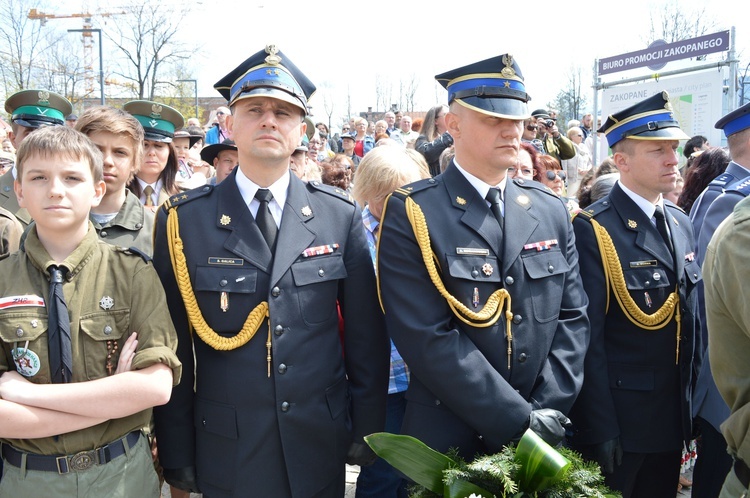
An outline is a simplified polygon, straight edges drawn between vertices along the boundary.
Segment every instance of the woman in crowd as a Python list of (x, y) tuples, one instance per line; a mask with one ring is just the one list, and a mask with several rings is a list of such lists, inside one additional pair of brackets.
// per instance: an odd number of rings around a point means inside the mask
[(421, 133), (417, 139), (414, 148), (424, 156), (429, 166), (431, 175), (435, 176), (440, 173), (440, 168), (439, 159), (442, 152), (453, 144), (453, 138), (447, 131), (445, 120), (445, 116), (448, 111), (448, 107), (444, 105), (439, 105), (430, 109), (427, 113), (422, 124)]
[(715, 147), (704, 151), (700, 151), (694, 159), (690, 167), (686, 170), (683, 190), (678, 199), (677, 205), (689, 213), (695, 201), (712, 180), (725, 171), (731, 159), (729, 153), (723, 148)]
[(508, 170), (509, 175), (512, 179), (519, 178), (526, 180), (533, 180), (540, 181), (542, 173), (542, 169), (537, 159), (539, 154), (534, 146), (527, 142), (521, 142), (517, 158), (517, 163), (515, 167)]
[(567, 177), (566, 173), (562, 170), (560, 165), (556, 158), (545, 154), (540, 154), (537, 159), (537, 163), (541, 166), (541, 183), (547, 186), (553, 192), (564, 200), (571, 215), (579, 210), (578, 204), (575, 200), (565, 196), (565, 182)]
[(171, 196), (179, 192), (176, 180), (179, 165), (172, 142), (175, 130), (183, 126), (184, 120), (181, 114), (176, 110), (168, 106), (154, 102), (146, 101), (130, 101), (123, 106), (123, 110), (133, 115), (143, 126), (145, 136), (144, 145), (144, 155), (142, 165), (135, 177), (127, 186), (151, 212), (156, 212), (159, 206)]
[[(399, 147), (377, 147), (364, 158), (358, 168), (356, 181), (352, 193), (356, 201), (363, 206), (362, 217), (373, 263), (376, 264), (377, 235), (386, 197), (397, 188), (429, 176), (428, 166), (421, 155), (412, 150)], [(407, 482), (387, 463), (379, 457), (373, 465), (361, 468), (356, 487), (356, 496), (360, 498), (388, 496), (402, 498), (407, 496)], [(399, 433), (406, 407), (405, 392), (408, 386), (409, 378), (408, 367), (391, 341), (391, 374), (386, 409), (386, 432)]]
[(374, 148), (375, 144), (374, 138), (366, 133), (368, 125), (368, 121), (362, 117), (358, 117), (354, 121), (355, 132), (356, 134), (354, 138), (355, 142), (354, 153), (361, 158), (371, 150)]

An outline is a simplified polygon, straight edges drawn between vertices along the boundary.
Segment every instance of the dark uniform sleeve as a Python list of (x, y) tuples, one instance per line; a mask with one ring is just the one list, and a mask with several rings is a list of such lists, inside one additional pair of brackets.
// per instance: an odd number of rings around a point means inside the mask
[(160, 462), (165, 469), (177, 469), (195, 466), (195, 435), (193, 425), (194, 365), (192, 343), (186, 311), (173, 273), (167, 241), (166, 226), (166, 214), (161, 208), (158, 212), (154, 235), (154, 255), (153, 262), (165, 291), (168, 307), (178, 338), (177, 355), (183, 366), (181, 382), (173, 389), (171, 398), (168, 404), (154, 408), (154, 413)]
[(430, 279), (406, 213), (404, 200), (394, 195), (389, 198), (381, 227), (378, 254), (379, 291), (385, 315), (387, 330), (415, 377), (458, 417), (484, 437), (489, 446), (499, 448), (511, 440), (523, 427), (529, 417), (532, 407), (500, 374), (471, 340), (457, 329), (452, 312)]
[[(583, 214), (579, 214), (573, 222), (580, 261), (580, 270), (584, 288), (588, 296), (588, 315), (590, 322), (590, 341), (584, 364), (585, 383), (570, 414), (576, 432), (575, 439), (579, 444), (595, 444), (610, 440), (618, 436), (619, 432), (614, 404), (609, 387), (608, 364), (604, 339), (607, 302), (606, 282), (599, 250), (593, 227)], [(613, 300), (609, 306), (618, 306), (617, 302)], [(587, 425), (582, 425), (582, 420), (590, 421)]]

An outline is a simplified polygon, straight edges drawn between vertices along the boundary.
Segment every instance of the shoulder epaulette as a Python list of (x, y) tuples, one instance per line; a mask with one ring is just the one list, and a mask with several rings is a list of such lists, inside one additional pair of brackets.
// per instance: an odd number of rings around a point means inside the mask
[(541, 183), (534, 181), (528, 181), (521, 178), (516, 178), (512, 180), (516, 186), (527, 189), (533, 189), (544, 193), (553, 197), (559, 197), (553, 191), (546, 186)]
[(147, 263), (151, 261), (151, 257), (149, 256), (139, 249), (135, 247), (129, 247), (129, 248), (118, 246), (116, 249), (125, 254), (136, 256), (139, 256)]
[(737, 193), (746, 198), (750, 193), (750, 178), (747, 178), (732, 188), (727, 190), (727, 192), (732, 192)]
[(611, 202), (606, 198), (605, 198), (590, 205), (585, 209), (581, 209), (576, 215), (581, 218), (586, 220), (590, 220), (594, 218), (611, 207)]
[(403, 199), (415, 193), (438, 185), (438, 181), (433, 178), (429, 178), (427, 179), (423, 179), (397, 189), (392, 194)]
[(212, 192), (215, 186), (211, 185), (205, 185), (201, 187), (173, 195), (162, 204), (162, 208), (166, 214), (172, 207), (177, 207), (193, 200), (204, 196)]
[(709, 183), (707, 188), (713, 190), (722, 190), (729, 184), (736, 180), (736, 178), (734, 175), (725, 172), (720, 175), (714, 179)]
[(664, 205), (668, 207), (679, 211), (687, 215), (687, 213), (679, 206), (672, 202), (667, 199), (664, 199)]
[(311, 181), (307, 184), (311, 187), (319, 191), (324, 192), (336, 198), (349, 202), (350, 204), (354, 204), (355, 202), (353, 198), (349, 192), (340, 188), (331, 186), (318, 181)]

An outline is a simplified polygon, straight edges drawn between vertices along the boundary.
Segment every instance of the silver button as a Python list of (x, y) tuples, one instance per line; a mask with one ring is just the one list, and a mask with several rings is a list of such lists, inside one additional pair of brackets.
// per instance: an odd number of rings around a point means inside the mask
[(519, 324), (521, 323), (523, 319), (522, 316), (517, 314), (518, 315), (514, 315), (513, 319), (513, 323), (515, 324)]
[(322, 268), (321, 267), (318, 271), (318, 275), (321, 277), (323, 277), (325, 274), (325, 270)]
[(661, 278), (660, 274), (656, 272), (652, 275), (652, 277), (655, 281), (659, 281)]
[(285, 401), (286, 402), (282, 402), (281, 407), (282, 412), (286, 412), (289, 410), (290, 406), (290, 404), (289, 403)]
[(34, 319), (30, 321), (32, 328), (37, 328), (38, 326), (38, 320)]
[(279, 365), (278, 370), (279, 373), (282, 374), (286, 373), (287, 369), (287, 366), (283, 363)]
[(105, 335), (111, 335), (113, 328), (112, 330), (111, 326), (107, 325), (108, 326), (105, 326), (103, 331)]
[(551, 263), (548, 267), (548, 271), (549, 273), (553, 273), (554, 271), (554, 267)]
[(527, 354), (525, 353), (521, 353), (518, 358), (518, 361), (521, 363), (525, 362), (527, 359)]
[(508, 285), (513, 285), (514, 283), (514, 278), (511, 276), (507, 276), (505, 279), (505, 284)]
[(274, 331), (275, 335), (280, 336), (283, 332), (283, 326), (279, 325), (277, 325), (276, 327), (275, 325)]
[(136, 223), (135, 226), (135, 228), (139, 230), (140, 229), (144, 226), (140, 223)]
[(108, 234), (107, 233), (107, 232), (103, 230), (100, 232), (100, 236), (103, 238), (106, 238)]
[(280, 288), (277, 286), (276, 286), (272, 289), (272, 293), (271, 291), (273, 297), (278, 297), (280, 294)]
[(219, 282), (220, 286), (226, 286), (228, 283), (229, 282), (225, 279), (223, 279)]
[(476, 278), (477, 276), (478, 278), (479, 273), (476, 269), (474, 270), (472, 270), (471, 273), (472, 277)]
[(16, 330), (16, 335), (17, 337), (21, 337), (25, 334), (24, 333), (23, 329), (19, 326), (18, 327)]

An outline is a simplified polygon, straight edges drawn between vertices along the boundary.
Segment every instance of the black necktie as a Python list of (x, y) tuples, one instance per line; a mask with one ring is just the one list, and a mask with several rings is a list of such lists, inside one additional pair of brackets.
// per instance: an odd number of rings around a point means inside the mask
[(254, 197), (259, 200), (260, 204), (256, 216), (256, 222), (272, 253), (274, 252), (274, 247), (278, 229), (275, 221), (270, 211), (269, 203), (273, 198), (271, 191), (267, 189), (258, 189)]
[(504, 227), (504, 218), (502, 214), (501, 205), (501, 194), (499, 189), (495, 188), (490, 188), (485, 199), (490, 203), (490, 209), (494, 216), (497, 220), (500, 225), (501, 229)]
[(668, 230), (665, 215), (663, 209), (661, 205), (656, 205), (654, 216), (656, 223), (657, 229), (664, 240), (670, 252), (670, 256), (674, 254), (674, 251), (671, 239)]
[(64, 268), (53, 265), (49, 267), (50, 283), (48, 314), (49, 323), (48, 338), (49, 357), (52, 379), (52, 383), (66, 383), (72, 380), (72, 352), (70, 326), (70, 319), (67, 306), (63, 294)]

